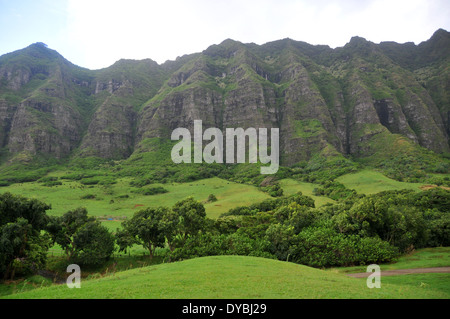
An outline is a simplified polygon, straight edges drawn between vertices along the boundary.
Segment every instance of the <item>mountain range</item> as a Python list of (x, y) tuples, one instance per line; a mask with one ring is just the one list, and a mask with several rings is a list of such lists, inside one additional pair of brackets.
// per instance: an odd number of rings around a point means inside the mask
[(194, 120), (202, 120), (204, 129), (214, 127), (224, 130), (229, 127), (280, 128), (280, 164), (287, 166), (306, 163), (316, 156), (338, 156), (372, 165), (406, 154), (432, 155), (449, 153), (450, 119), (450, 33), (439, 28), (428, 41), (419, 44), (387, 42), (376, 44), (359, 37), (353, 37), (345, 46), (333, 49), (325, 45), (312, 45), (286, 38), (261, 45), (240, 42), (228, 39), (217, 45), (212, 45), (202, 52), (190, 54), (159, 64), (151, 60), (120, 60), (108, 68), (91, 70), (76, 66), (42, 43), (34, 43), (26, 48), (0, 56), (0, 135), (1, 165), (32, 163), (38, 157), (62, 161), (77, 158), (96, 157), (123, 161), (134, 154), (153, 151), (148, 142), (154, 139), (169, 140), (172, 130), (181, 126), (193, 130)]

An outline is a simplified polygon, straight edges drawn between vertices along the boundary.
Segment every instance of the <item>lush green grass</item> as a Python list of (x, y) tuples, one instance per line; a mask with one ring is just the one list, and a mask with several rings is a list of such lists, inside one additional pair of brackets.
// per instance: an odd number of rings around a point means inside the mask
[(396, 263), (385, 265), (384, 269), (387, 270), (417, 268), (444, 267), (450, 266), (450, 247), (437, 247), (435, 248), (428, 248), (420, 249), (410, 254), (400, 257)]
[(292, 179), (284, 179), (279, 181), (279, 183), (282, 188), (285, 195), (291, 195), (296, 193), (300, 191), (304, 195), (308, 196), (314, 199), (316, 207), (319, 207), (325, 204), (334, 202), (335, 201), (327, 197), (321, 196), (317, 196), (313, 195), (313, 189), (319, 186), (319, 185), (311, 183), (303, 182)]
[[(144, 187), (154, 187), (161, 186), (169, 191), (163, 194), (147, 195), (138, 192), (141, 188), (129, 186), (133, 178), (126, 177), (116, 179), (114, 183), (87, 185), (81, 184), (87, 179), (77, 180), (58, 179), (63, 184), (49, 187), (40, 182), (17, 183), (0, 188), (1, 192), (9, 192), (32, 198), (36, 198), (49, 204), (53, 207), (48, 213), (52, 215), (61, 215), (69, 210), (82, 206), (87, 208), (90, 215), (106, 219), (109, 217), (118, 219), (132, 216), (135, 211), (146, 207), (171, 206), (178, 201), (190, 196), (204, 203), (208, 217), (214, 218), (234, 207), (249, 205), (271, 197), (254, 186), (237, 183), (218, 178), (205, 179), (192, 182), (180, 183), (152, 184)], [(371, 194), (386, 190), (399, 189), (404, 188), (418, 190), (422, 184), (399, 182), (391, 179), (374, 170), (365, 170), (360, 172), (342, 176), (336, 179), (348, 188), (353, 189), (360, 193)], [(318, 185), (287, 178), (280, 181), (280, 185), (283, 189), (285, 195), (290, 195), (300, 191), (304, 194), (313, 198), (317, 207), (334, 201), (324, 196), (314, 196), (313, 191)], [(210, 194), (214, 194), (219, 201), (209, 203), (205, 203)], [(64, 176), (64, 172), (52, 173), (52, 176), (59, 177)], [(103, 176), (98, 179), (104, 182), (109, 180)], [(115, 229), (113, 222), (109, 223)]]
[(44, 287), (52, 285), (52, 281), (49, 279), (38, 275), (34, 275), (25, 279), (14, 282), (15, 283), (0, 284), (0, 296), (9, 295), (21, 292), (29, 291), (37, 288)]
[[(437, 247), (433, 248), (427, 248), (419, 249), (407, 255), (401, 256), (396, 262), (380, 265), (381, 271), (401, 269), (423, 268), (440, 267), (446, 267), (450, 266), (450, 247)], [(345, 273), (352, 273), (365, 272), (367, 267), (361, 266), (355, 266), (357, 267), (352, 267), (330, 268), (329, 271)]]
[[(206, 179), (193, 182), (183, 183), (153, 184), (147, 187), (161, 186), (168, 190), (167, 194), (145, 195), (132, 191), (140, 189), (129, 185), (131, 178), (120, 178), (115, 184), (107, 185), (82, 185), (80, 181), (62, 180), (62, 185), (47, 187), (38, 182), (20, 183), (0, 188), (2, 192), (9, 192), (31, 198), (36, 198), (51, 205), (52, 209), (47, 212), (51, 215), (61, 215), (68, 211), (81, 206), (86, 207), (90, 215), (105, 218), (123, 218), (132, 216), (137, 210), (149, 207), (166, 206), (170, 207), (177, 202), (189, 196), (193, 196), (196, 200), (203, 201), (208, 217), (214, 218), (234, 207), (248, 205), (259, 202), (271, 197), (269, 195), (261, 191), (256, 187), (232, 182), (217, 178)], [(212, 203), (205, 203), (210, 194), (214, 194), (218, 200)], [(109, 223), (115, 229), (114, 222)], [(93, 197), (91, 200), (86, 197)]]
[(337, 181), (345, 185), (347, 188), (356, 190), (358, 193), (367, 194), (374, 194), (383, 191), (391, 190), (408, 189), (412, 189), (418, 191), (423, 184), (418, 183), (414, 183), (402, 182), (396, 181), (387, 177), (381, 173), (371, 170), (365, 170), (355, 173), (347, 174), (337, 178), (336, 181)]
[(437, 291), (441, 291), (447, 295), (447, 299), (450, 298), (450, 274), (446, 273), (426, 273), (424, 274), (413, 274), (394, 276), (385, 276), (381, 278), (381, 285), (388, 284), (401, 285), (405, 286), (406, 285), (413, 287), (414, 289), (421, 290), (431, 289)]
[(366, 282), (360, 279), (351, 278), (345, 275), (325, 271), (291, 263), (262, 258), (238, 256), (217, 256), (200, 258), (179, 262), (139, 268), (117, 273), (100, 278), (82, 281), (80, 289), (69, 289), (64, 284), (6, 296), (3, 298), (43, 298), (47, 299), (80, 298), (93, 299), (104, 298), (201, 298), (223, 299), (234, 298), (250, 298), (265, 299), (270, 298), (297, 299), (308, 298), (312, 299), (321, 298), (353, 298), (357, 299), (380, 298), (449, 298), (448, 294), (438, 289), (433, 289), (428, 286), (418, 289), (412, 285), (399, 285), (384, 283), (381, 289), (370, 289), (366, 287)]
[[(446, 267), (450, 266), (450, 247), (438, 247), (434, 248), (426, 248), (417, 250), (410, 254), (400, 257), (398, 261), (394, 263), (380, 265), (381, 271), (404, 269), (442, 267)], [(440, 291), (446, 294), (446, 298), (450, 298), (450, 274), (446, 273), (426, 273), (422, 274), (414, 274), (387, 276), (381, 276), (381, 285), (383, 289), (385, 284), (392, 284), (396, 285), (409, 286), (418, 291), (433, 290)], [(366, 272), (366, 267), (359, 266), (357, 267), (352, 267), (332, 268), (327, 271), (337, 273), (353, 273)], [(365, 277), (358, 280), (365, 281)]]

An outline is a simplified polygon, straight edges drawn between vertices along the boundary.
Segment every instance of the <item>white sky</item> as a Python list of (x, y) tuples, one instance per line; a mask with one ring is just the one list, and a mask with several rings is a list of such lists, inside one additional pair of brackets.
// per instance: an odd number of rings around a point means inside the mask
[(430, 38), (439, 27), (450, 31), (450, 0), (444, 0), (245, 0), (166, 0), (162, 1), (140, 0), (0, 0), (0, 54), (23, 48), (35, 42), (43, 42), (75, 64), (92, 69), (97, 69), (109, 66), (121, 58), (138, 59), (150, 58), (160, 63), (174, 59), (178, 56), (201, 51), (228, 38), (246, 43), (251, 42), (261, 44), (287, 37), (312, 44), (326, 44), (333, 48), (345, 45), (352, 36), (361, 36), (376, 43), (383, 41), (395, 41), (401, 43), (411, 41), (417, 44)]

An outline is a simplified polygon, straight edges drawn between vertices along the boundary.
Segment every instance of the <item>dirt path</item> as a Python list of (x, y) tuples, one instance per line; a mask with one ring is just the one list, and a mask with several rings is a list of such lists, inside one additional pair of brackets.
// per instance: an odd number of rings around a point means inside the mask
[[(433, 268), (423, 268), (407, 269), (389, 270), (385, 271), (381, 271), (381, 276), (389, 276), (400, 275), (413, 274), (434, 273), (450, 273), (450, 267), (435, 267)], [(348, 276), (356, 278), (363, 278), (367, 277), (371, 274), (373, 273), (370, 272), (364, 272), (366, 273), (361, 273), (347, 274)]]

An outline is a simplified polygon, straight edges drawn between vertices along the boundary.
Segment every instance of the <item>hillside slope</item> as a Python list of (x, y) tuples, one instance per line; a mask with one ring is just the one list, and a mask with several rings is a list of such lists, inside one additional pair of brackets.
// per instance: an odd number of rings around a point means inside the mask
[(412, 286), (402, 286), (382, 284), (382, 289), (369, 289), (366, 285), (366, 280), (351, 278), (341, 274), (332, 273), (296, 264), (261, 258), (238, 256), (216, 256), (210, 257), (198, 258), (175, 263), (163, 264), (120, 272), (98, 279), (82, 280), (80, 289), (69, 289), (65, 284), (7, 296), (5, 298), (62, 299), (67, 298), (102, 299), (107, 298), (174, 299), (235, 299), (293, 299), (345, 298), (349, 299), (386, 298), (449, 298), (444, 293), (435, 291), (431, 289), (418, 289)]

